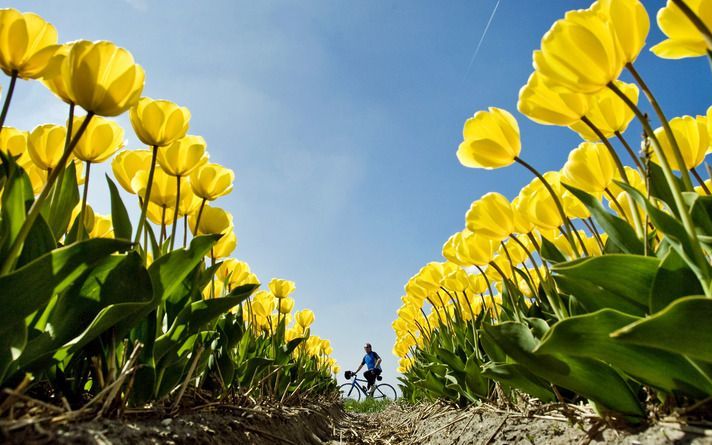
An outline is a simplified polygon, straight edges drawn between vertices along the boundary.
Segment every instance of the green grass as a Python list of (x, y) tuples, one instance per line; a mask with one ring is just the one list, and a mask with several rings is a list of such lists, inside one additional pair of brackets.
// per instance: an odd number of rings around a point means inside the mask
[(389, 400), (380, 400), (374, 399), (369, 397), (361, 401), (350, 400), (345, 400), (344, 405), (345, 410), (350, 412), (367, 413), (371, 413), (380, 412), (386, 409), (393, 402)]

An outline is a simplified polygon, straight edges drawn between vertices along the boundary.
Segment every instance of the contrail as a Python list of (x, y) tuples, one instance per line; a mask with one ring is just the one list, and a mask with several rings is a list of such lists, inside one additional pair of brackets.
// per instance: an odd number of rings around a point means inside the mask
[(492, 22), (496, 12), (501, 0), (497, 0), (497, 1), (489, 18), (470, 61), (465, 74), (462, 81), (464, 83), (475, 60), (478, 54), (487, 32)]

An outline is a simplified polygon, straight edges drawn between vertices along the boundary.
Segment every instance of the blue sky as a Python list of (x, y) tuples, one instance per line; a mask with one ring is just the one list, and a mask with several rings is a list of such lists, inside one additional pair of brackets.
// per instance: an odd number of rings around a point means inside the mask
[[(496, 0), (440, 1), (217, 1), (207, 2), (130, 0), (122, 1), (9, 1), (9, 6), (38, 13), (57, 26), (62, 42), (79, 38), (111, 40), (130, 50), (147, 71), (145, 95), (169, 99), (192, 109), (191, 133), (205, 137), (212, 160), (236, 170), (235, 192), (215, 203), (233, 212), (239, 244), (234, 256), (248, 262), (265, 284), (273, 275), (297, 281), (296, 307), (310, 307), (317, 313), (313, 331), (332, 340), (336, 358), (345, 370), (359, 364), (363, 343), (369, 340), (384, 359), (385, 375), (393, 379), (397, 362), (390, 352), (394, 339), (390, 325), (407, 279), (428, 261), (439, 260), (442, 243), (464, 225), (464, 214), (473, 200), (494, 189), (511, 198), (531, 178), (517, 166), (491, 172), (463, 168), (455, 157), (464, 120), (478, 110), (494, 105), (515, 111), (518, 92), (531, 72), (531, 53), (546, 30), (567, 9), (587, 7), (590, 2), (567, 0), (502, 0), (475, 63), (466, 71)], [(704, 113), (711, 97), (710, 67), (704, 59), (669, 61), (658, 59), (645, 49), (636, 65), (647, 79), (669, 116)], [(567, 129), (538, 126), (519, 116), (523, 143), (522, 157), (543, 170), (559, 168), (579, 139)], [(29, 129), (43, 122), (64, 122), (66, 109), (37, 83), (20, 82), (7, 124)], [(108, 213), (108, 199), (100, 169), (93, 169), (90, 202), (99, 212)], [(649, 46), (663, 39), (653, 20), (664, 0), (644, 1), (653, 21)], [(125, 117), (121, 117), (131, 149), (141, 147)], [(634, 142), (639, 130), (634, 126), (628, 132)]]

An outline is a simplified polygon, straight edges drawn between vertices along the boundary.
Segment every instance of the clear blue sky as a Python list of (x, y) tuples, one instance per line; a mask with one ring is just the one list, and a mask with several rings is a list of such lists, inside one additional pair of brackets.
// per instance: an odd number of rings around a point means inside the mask
[[(9, 1), (10, 7), (38, 12), (58, 28), (61, 40), (108, 39), (130, 50), (147, 71), (145, 95), (169, 99), (192, 109), (191, 133), (205, 136), (212, 159), (236, 170), (235, 192), (217, 203), (233, 212), (239, 244), (235, 256), (248, 262), (265, 284), (273, 275), (297, 281), (296, 304), (316, 311), (315, 333), (331, 339), (342, 369), (353, 368), (360, 360), (363, 342), (370, 341), (384, 359), (385, 375), (393, 379), (397, 362), (390, 352), (394, 338), (390, 325), (407, 279), (428, 261), (439, 260), (442, 243), (464, 225), (464, 214), (471, 202), (492, 189), (511, 197), (531, 178), (517, 166), (491, 172), (460, 167), (455, 156), (464, 120), (478, 110), (493, 105), (515, 111), (518, 92), (531, 72), (531, 53), (546, 30), (566, 9), (587, 7), (590, 2), (567, 0), (502, 0), (480, 52), (469, 73), (467, 67), (496, 0), (449, 1), (213, 1), (207, 2), (130, 0), (120, 1)], [(712, 79), (707, 60), (664, 61), (645, 50), (637, 64), (655, 91), (669, 116), (702, 113), (710, 103)], [(559, 169), (578, 138), (566, 129), (537, 126), (520, 116), (524, 158), (543, 169)], [(29, 129), (41, 123), (65, 120), (65, 107), (37, 85), (21, 82), (7, 124)], [(108, 200), (99, 170), (92, 169), (94, 186), (89, 201), (99, 212), (108, 212)], [(662, 39), (653, 19), (664, 0), (645, 1), (653, 22), (649, 45)], [(140, 147), (126, 119), (122, 119), (132, 149)], [(629, 135), (634, 141), (639, 130), (633, 127)]]

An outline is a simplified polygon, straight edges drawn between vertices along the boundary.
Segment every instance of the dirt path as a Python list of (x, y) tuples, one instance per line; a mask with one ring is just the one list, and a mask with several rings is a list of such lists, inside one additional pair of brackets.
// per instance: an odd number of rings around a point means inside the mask
[(475, 407), (464, 410), (451, 408), (436, 404), (411, 406), (392, 405), (382, 412), (370, 414), (346, 413), (336, 404), (320, 403), (297, 407), (283, 407), (266, 404), (247, 407), (220, 405), (193, 412), (188, 411), (174, 417), (152, 414), (128, 416), (124, 419), (103, 419), (67, 424), (36, 423), (9, 430), (1, 424), (0, 443), (29, 445), (35, 443), (79, 444), (184, 444), (190, 445), (243, 443), (248, 444), (379, 445), (392, 444), (415, 445), (477, 444), (482, 445), (524, 444), (576, 444), (605, 443), (629, 445), (670, 444), (712, 445), (712, 430), (704, 430), (698, 425), (661, 424), (641, 432), (624, 432), (605, 428), (591, 419), (573, 425), (557, 412), (526, 416), (489, 407)]

